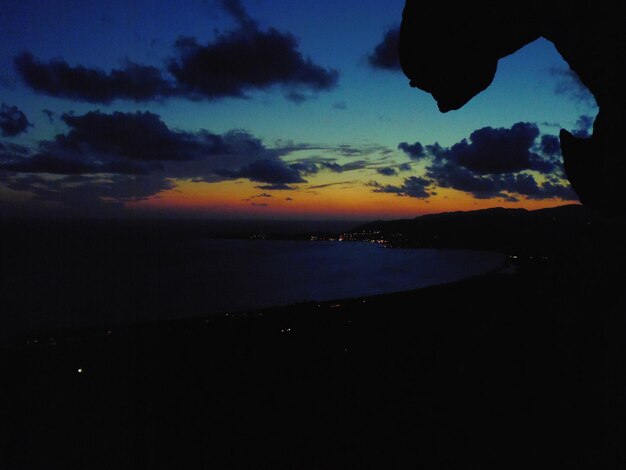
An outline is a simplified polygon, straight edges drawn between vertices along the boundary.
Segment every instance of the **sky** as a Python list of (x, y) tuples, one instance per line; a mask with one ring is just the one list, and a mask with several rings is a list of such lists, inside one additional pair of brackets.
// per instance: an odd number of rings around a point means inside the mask
[(564, 175), (557, 136), (561, 127), (583, 136), (588, 134), (598, 109), (595, 102), (549, 41), (540, 39), (500, 61), (493, 84), (459, 110), (441, 114), (430, 94), (411, 88), (398, 64), (397, 35), (404, 1), (360, 0), (203, 0), (159, 1), (27, 0), (3, 5), (0, 20), (0, 217), (159, 217), (291, 219), (390, 219), (446, 211), (469, 210), (500, 206), (532, 209), (578, 202)]

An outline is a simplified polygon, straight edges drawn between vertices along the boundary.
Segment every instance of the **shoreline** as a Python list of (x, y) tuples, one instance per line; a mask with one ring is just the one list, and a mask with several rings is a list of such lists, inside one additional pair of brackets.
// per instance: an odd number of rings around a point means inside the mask
[[(141, 325), (188, 323), (223, 317), (253, 316), (258, 312), (269, 312), (282, 309), (297, 309), (304, 305), (321, 305), (342, 303), (385, 295), (391, 295), (422, 290), (431, 287), (452, 284), (500, 270), (508, 261), (505, 254), (497, 251), (459, 248), (429, 248), (383, 247), (392, 250), (415, 250), (456, 255), (464, 254), (477, 255), (485, 255), (502, 258), (499, 265), (481, 273), (450, 281), (442, 281), (414, 288), (362, 295), (351, 295), (331, 298), (324, 300), (317, 299), (296, 301), (248, 308), (244, 307), (232, 310), (210, 312), (206, 314), (168, 318), (163, 318), (163, 312), (158, 312), (154, 320), (149, 319), (127, 322), (122, 321), (98, 322), (84, 323), (78, 326), (65, 326), (37, 327), (10, 335), (4, 334), (0, 335), (0, 349), (6, 347), (17, 347), (21, 342), (30, 346), (44, 343), (57, 342), (63, 337), (99, 336), (110, 330), (121, 330), (141, 327)], [(348, 241), (342, 243), (355, 244), (367, 244), (377, 248), (380, 245), (362, 241)], [(310, 243), (307, 241), (291, 240), (295, 243)], [(325, 243), (325, 241), (314, 241), (313, 243)], [(265, 243), (269, 240), (262, 240), (257, 243)], [(276, 240), (278, 244), (286, 240)], [(335, 244), (341, 243), (334, 241)]]
[[(114, 331), (117, 333), (145, 328), (154, 330), (160, 328), (188, 328), (224, 321), (272, 316), (273, 312), (280, 312), (289, 311), (316, 310), (323, 312), (338, 306), (350, 305), (392, 298), (398, 296), (418, 296), (422, 291), (437, 287), (453, 286), (469, 281), (483, 279), (487, 283), (490, 277), (502, 271), (511, 264), (508, 256), (501, 252), (486, 250), (418, 248), (387, 247), (394, 250), (407, 249), (456, 251), (457, 252), (474, 252), (501, 255), (503, 259), (502, 264), (485, 272), (448, 282), (443, 282), (412, 289), (361, 296), (345, 297), (326, 300), (307, 300), (287, 304), (225, 312), (193, 317), (149, 320), (131, 323), (103, 323), (98, 325), (73, 327), (45, 328), (35, 329), (31, 331), (8, 336), (0, 341), (0, 352), (4, 349), (27, 347), (55, 346), (60, 343), (66, 341), (75, 342), (106, 337), (110, 337)], [(369, 243), (368, 242), (350, 242), (349, 243)]]

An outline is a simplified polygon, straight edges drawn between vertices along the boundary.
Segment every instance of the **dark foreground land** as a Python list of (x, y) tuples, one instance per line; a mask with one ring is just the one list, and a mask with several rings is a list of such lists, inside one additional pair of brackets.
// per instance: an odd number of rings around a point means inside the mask
[(0, 469), (89, 469), (164, 468), (247, 469), (389, 469), (394, 468), (473, 469), (548, 468), (581, 469), (624, 468), (626, 459), (626, 296), (623, 281), (624, 252), (621, 246), (622, 236), (609, 230), (588, 247), (554, 259), (519, 254), (504, 270), (456, 283), (399, 294), (318, 304), (314, 303), (228, 316), (36, 335), (5, 343), (0, 350)]
[(308, 304), (253, 314), (145, 325), (109, 331), (93, 330), (39, 339), (37, 344), (14, 344), (1, 350), (2, 468), (235, 468), (239, 469), (452, 468), (623, 468), (625, 435), (624, 369), (624, 291), (621, 280), (604, 276), (609, 270), (604, 262), (567, 269), (547, 263), (524, 263), (515, 274), (495, 273), (451, 285), (336, 304)]

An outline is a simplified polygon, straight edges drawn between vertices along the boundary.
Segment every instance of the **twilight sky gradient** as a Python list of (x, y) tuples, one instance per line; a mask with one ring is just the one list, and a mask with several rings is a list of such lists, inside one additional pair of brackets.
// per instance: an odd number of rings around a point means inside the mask
[(541, 39), (500, 61), (494, 83), (460, 110), (441, 115), (430, 95), (410, 88), (396, 61), (395, 44), (404, 1), (400, 0), (300, 0), (228, 0), (144, 1), (26, 0), (5, 5), (0, 13), (0, 216), (139, 216), (235, 218), (361, 219), (411, 217), (425, 213), (499, 206), (537, 208), (577, 201), (563, 176), (557, 136), (560, 127), (586, 134), (597, 112), (596, 104), (549, 42)]

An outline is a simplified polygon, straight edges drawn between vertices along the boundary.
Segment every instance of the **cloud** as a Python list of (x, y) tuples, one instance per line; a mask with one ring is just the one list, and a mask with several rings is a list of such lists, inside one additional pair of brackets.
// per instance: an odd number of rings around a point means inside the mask
[(391, 193), (400, 196), (405, 196), (423, 199), (429, 198), (433, 193), (427, 189), (432, 188), (433, 181), (429, 179), (421, 177), (411, 176), (412, 177), (405, 178), (403, 186), (387, 185), (381, 185), (374, 181), (369, 183), (369, 186), (374, 187), (373, 192), (382, 193)]
[(57, 136), (55, 144), (64, 149), (88, 148), (92, 153), (101, 153), (118, 156), (138, 161), (183, 160), (196, 159), (203, 155), (214, 155), (231, 151), (222, 136), (203, 131), (196, 133), (179, 132), (169, 129), (157, 114), (146, 112), (129, 113), (117, 112), (110, 114), (93, 111), (80, 116), (65, 114), (60, 118), (72, 129), (67, 135)]
[(217, 35), (214, 41), (201, 45), (194, 37), (181, 37), (175, 42), (176, 56), (169, 60), (167, 68), (185, 94), (197, 98), (214, 99), (224, 97), (245, 97), (250, 90), (264, 90), (277, 85), (284, 87), (287, 98), (297, 102), (306, 99), (303, 90), (318, 92), (334, 88), (338, 82), (339, 74), (336, 70), (323, 67), (314, 63), (311, 59), (302, 55), (298, 48), (298, 42), (292, 34), (271, 28), (262, 31), (255, 21), (251, 19), (239, 1), (225, 1), (221, 3), (238, 23), (238, 29)]
[(430, 158), (437, 162), (449, 162), (464, 168), (475, 174), (480, 175), (514, 173), (527, 170), (531, 170), (546, 174), (553, 173), (562, 173), (562, 164), (560, 160), (560, 147), (556, 136), (544, 135), (538, 145), (537, 140), (540, 134), (537, 124), (518, 122), (510, 128), (498, 128), (486, 127), (473, 131), (468, 139), (464, 139), (448, 148), (443, 147), (437, 143), (425, 146), (421, 158)]
[(398, 166), (398, 171), (405, 172), (413, 170), (410, 163), (403, 163)]
[(472, 194), (475, 198), (482, 199), (486, 199), (494, 197), (502, 196), (501, 189), (498, 183), (499, 178), (496, 176), (483, 176), (475, 175), (472, 171), (460, 166), (453, 162), (444, 161), (446, 162), (436, 162), (432, 166), (427, 167), (426, 176), (437, 182), (437, 186), (454, 189)]
[(437, 163), (427, 168), (426, 176), (436, 182), (438, 186), (462, 191), (470, 194), (477, 199), (503, 198), (510, 200), (512, 194), (524, 195), (529, 199), (543, 199), (560, 198), (566, 200), (578, 200), (575, 194), (568, 184), (546, 182), (540, 185), (536, 181), (533, 175), (527, 173), (478, 175), (467, 169), (450, 162), (444, 163)]
[(140, 65), (127, 60), (122, 67), (108, 72), (95, 68), (88, 68), (81, 65), (71, 66), (65, 61), (61, 59), (55, 59), (46, 63), (38, 61), (29, 52), (24, 52), (14, 58), (14, 63), (19, 74), (24, 82), (34, 90), (55, 97), (64, 98), (93, 103), (102, 103), (107, 104), (117, 99), (123, 99), (141, 102), (172, 96), (178, 93), (174, 84), (165, 79), (161, 70), (152, 66)]
[[(314, 175), (324, 170), (336, 173), (342, 173), (350, 171), (355, 171), (370, 168), (370, 163), (366, 160), (357, 160), (342, 164), (337, 162), (335, 158), (311, 157), (292, 162), (288, 166), (302, 175)], [(286, 149), (293, 149), (293, 146), (290, 146)]]
[(242, 178), (268, 184), (261, 189), (295, 189), (288, 184), (306, 182), (299, 170), (282, 161), (281, 157), (289, 153), (289, 149), (267, 148), (261, 140), (243, 130), (233, 130), (219, 135), (208, 131), (188, 132), (170, 129), (156, 114), (146, 112), (105, 114), (97, 110), (81, 115), (64, 114), (61, 118), (68, 127), (68, 131), (48, 140), (39, 141), (33, 148), (7, 143), (0, 143), (0, 178), (7, 186), (17, 191), (28, 191), (38, 198), (68, 204), (75, 197), (86, 197), (89, 187), (93, 187), (93, 196), (88, 199), (95, 204), (94, 198), (103, 203), (118, 203), (156, 195), (159, 191), (172, 189), (175, 180), (214, 182)]
[(55, 113), (52, 111), (48, 109), (44, 109), (43, 108), (42, 113), (47, 116), (48, 122), (52, 124), (54, 121)]
[(294, 90), (290, 91), (289, 91), (284, 94), (285, 99), (292, 102), (296, 104), (301, 104), (305, 102), (311, 98), (311, 97), (305, 94), (298, 91), (292, 91)]
[(564, 96), (574, 101), (594, 107), (596, 106), (596, 102), (594, 96), (582, 82), (577, 74), (571, 68), (553, 67), (550, 71), (551, 75), (557, 78), (555, 89), (555, 94)]
[(578, 200), (578, 196), (569, 184), (557, 184), (549, 182), (546, 182), (541, 185), (541, 191), (536, 199), (553, 198), (558, 198), (564, 200)]
[[(349, 144), (327, 145), (317, 144), (295, 143), (289, 140), (278, 140), (277, 145), (292, 152), (317, 150), (327, 154), (349, 157), (366, 157), (370, 155), (378, 153), (384, 156), (389, 155), (393, 151), (384, 145), (372, 144)], [(307, 161), (318, 163), (324, 161), (336, 161), (334, 157), (318, 157), (307, 157)]]
[[(519, 122), (508, 128), (497, 128), (485, 127), (472, 132), (468, 139), (464, 139), (450, 147), (443, 147), (438, 143), (424, 146), (418, 142), (411, 144), (403, 142), (397, 147), (411, 156), (415, 156), (428, 162), (424, 176), (433, 185), (465, 192), (478, 199), (501, 198), (511, 201), (518, 199), (515, 195), (523, 196), (529, 199), (540, 199), (559, 198), (566, 200), (577, 200), (576, 196), (565, 180), (558, 138), (552, 135), (541, 135), (536, 124)], [(393, 186), (377, 187), (378, 192), (394, 192), (400, 195), (409, 195), (406, 185), (399, 187)], [(545, 181), (539, 184), (532, 172), (543, 175)], [(422, 191), (417, 191), (424, 198), (428, 192), (422, 183)]]
[(321, 166), (333, 172), (338, 173), (342, 173), (348, 171), (353, 171), (367, 168), (368, 164), (366, 160), (360, 160), (358, 161), (350, 162), (342, 165), (334, 162), (321, 162)]
[(391, 167), (384, 167), (382, 168), (378, 168), (377, 171), (379, 173), (382, 175), (387, 176), (393, 176), (397, 174), (397, 170), (395, 168)]
[(575, 128), (572, 133), (575, 136), (581, 138), (586, 138), (590, 137), (593, 129), (593, 125), (595, 120), (592, 116), (586, 115), (581, 115), (577, 121), (576, 120)]
[(387, 30), (382, 40), (368, 56), (368, 62), (371, 68), (395, 71), (401, 69), (399, 57), (399, 39), (400, 31), (399, 27), (395, 26)]
[(72, 66), (62, 59), (55, 59), (48, 62), (38, 61), (30, 52), (24, 52), (14, 57), (14, 64), (22, 80), (34, 90), (51, 96), (82, 101), (107, 104), (119, 99), (142, 102), (172, 97), (181, 97), (194, 100), (204, 99), (211, 100), (228, 97), (247, 98), (250, 91), (268, 89), (275, 86), (281, 86), (286, 98), (295, 102), (301, 102), (312, 97), (304, 92), (314, 93), (332, 89), (338, 84), (339, 74), (336, 70), (318, 65), (300, 52), (296, 38), (289, 33), (272, 28), (262, 31), (237, 0), (221, 0), (221, 6), (237, 21), (237, 27), (232, 31), (218, 34), (214, 40), (202, 45), (193, 37), (179, 37), (174, 45), (174, 55), (169, 58), (163, 68), (139, 64), (126, 60), (120, 68), (106, 71), (81, 65)]
[(104, 166), (72, 157), (64, 157), (48, 154), (38, 154), (28, 158), (13, 159), (0, 162), (0, 169), (14, 172), (31, 173), (45, 173), (69, 175), (104, 172)]
[(278, 184), (283, 184), (302, 183), (307, 182), (301, 176), (299, 172), (295, 170), (280, 160), (275, 160), (265, 159), (256, 161), (237, 170), (217, 169), (216, 172), (219, 176), (232, 179), (245, 178), (255, 182), (268, 183), (273, 185)]
[(301, 174), (306, 175), (312, 175), (318, 173), (320, 170), (320, 166), (316, 162), (306, 159), (293, 163), (289, 165), (293, 170), (297, 171)]
[(516, 172), (531, 168), (531, 161), (537, 158), (532, 153), (534, 143), (539, 134), (539, 130), (536, 125), (522, 122), (513, 125), (510, 129), (486, 127), (475, 131), (470, 135), (469, 142), (466, 138), (451, 147), (446, 153), (445, 158), (471, 171), (481, 174)]
[(6, 160), (13, 158), (18, 158), (24, 156), (30, 155), (31, 151), (28, 147), (10, 142), (0, 142), (0, 162)]
[(110, 175), (106, 178), (90, 175), (75, 175), (58, 178), (50, 178), (45, 176), (32, 174), (11, 174), (0, 172), (0, 181), (10, 188), (16, 191), (26, 191), (32, 194), (35, 199), (41, 201), (60, 204), (63, 208), (77, 214), (90, 215), (104, 211), (122, 210), (124, 202), (139, 201), (149, 198), (162, 191), (174, 189), (174, 183), (167, 178), (151, 176)]
[(427, 155), (423, 146), (420, 142), (415, 142), (414, 144), (410, 144), (406, 142), (401, 142), (397, 148), (407, 154), (410, 158), (414, 160), (418, 160), (423, 158), (427, 156)]
[(294, 190), (298, 188), (290, 186), (289, 185), (280, 183), (281, 184), (273, 184), (257, 186), (258, 189), (267, 190)]
[(249, 15), (239, 0), (221, 0), (220, 2), (224, 10), (233, 17), (242, 28), (256, 28), (256, 23)]
[(342, 144), (332, 147), (326, 147), (326, 149), (332, 151), (333, 153), (348, 157), (352, 157), (369, 155), (380, 152), (384, 154), (389, 153), (389, 149), (385, 146), (373, 144), (354, 145), (346, 144)]
[(553, 156), (560, 155), (561, 151), (560, 147), (560, 143), (558, 137), (553, 135), (541, 135), (541, 151), (545, 154), (549, 156)]
[(247, 198), (241, 199), (244, 201), (250, 201), (254, 199), (265, 198), (270, 198), (274, 197), (270, 194), (266, 193), (262, 193), (260, 194), (254, 195)]
[(344, 181), (329, 183), (316, 185), (308, 186), (306, 189), (310, 190), (321, 189), (334, 186), (349, 184), (352, 184), (356, 181), (352, 180), (347, 180), (349, 181)]
[(110, 114), (93, 111), (80, 116), (65, 114), (60, 118), (70, 127), (67, 133), (57, 135), (54, 139), (39, 141), (37, 149), (21, 154), (5, 151), (0, 154), (0, 169), (16, 172), (70, 174), (93, 174), (97, 173), (142, 174), (161, 172), (166, 173), (169, 177), (211, 182), (224, 179), (216, 170), (234, 171), (257, 160), (278, 160), (285, 152), (279, 149), (267, 149), (261, 141), (245, 131), (235, 130), (219, 135), (203, 130), (194, 133), (172, 130), (155, 114), (148, 112), (125, 113), (117, 112)]
[(0, 129), (3, 137), (13, 137), (27, 131), (28, 128), (32, 126), (23, 112), (15, 106), (10, 106), (2, 102), (0, 109)]

